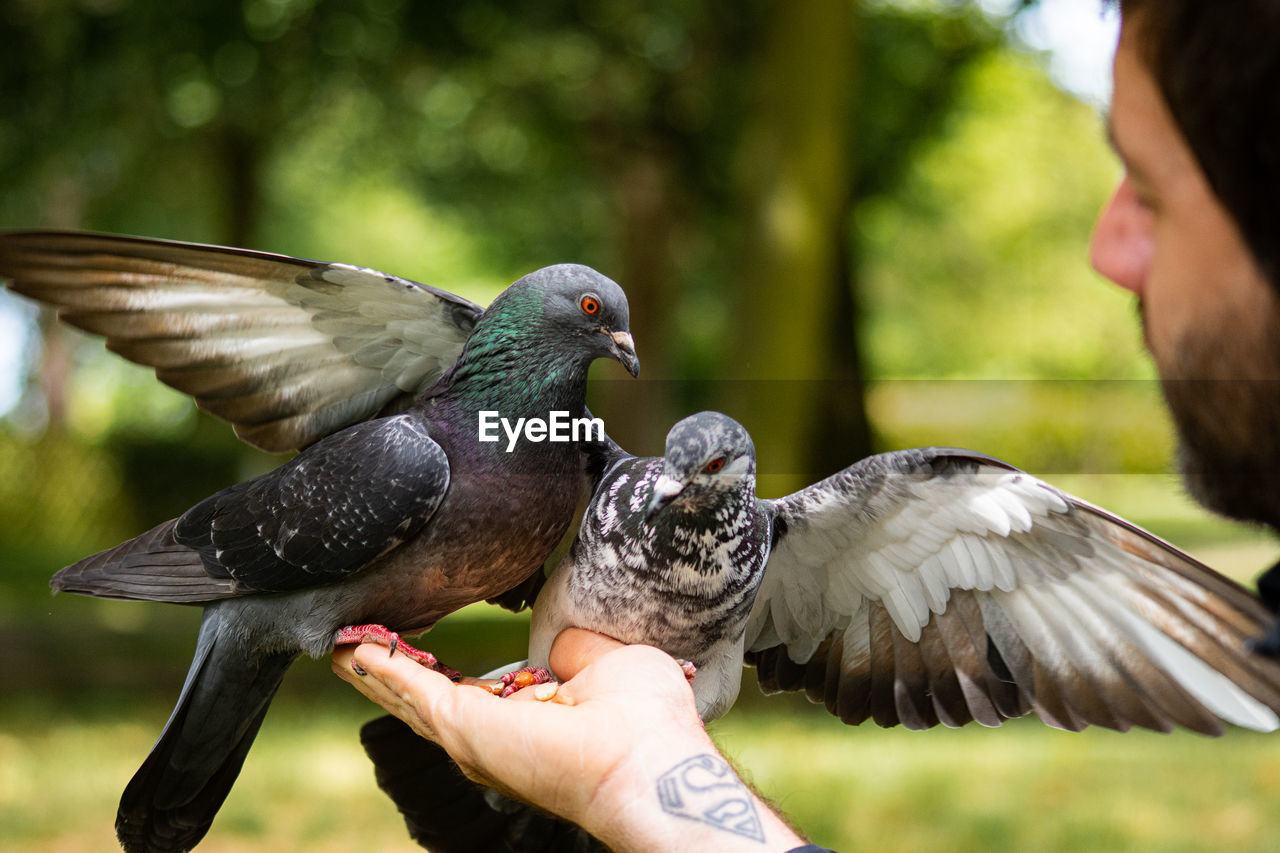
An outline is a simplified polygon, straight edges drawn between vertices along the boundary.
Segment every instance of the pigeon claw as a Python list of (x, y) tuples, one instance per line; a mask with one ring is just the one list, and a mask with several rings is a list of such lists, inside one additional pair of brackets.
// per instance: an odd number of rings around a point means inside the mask
[(539, 684), (554, 682), (556, 680), (550, 671), (542, 667), (528, 667), (503, 675), (500, 680), (503, 686), (499, 696), (507, 697), (527, 687)]
[(676, 659), (688, 682), (693, 682), (697, 672), (697, 667), (693, 662), (683, 659)]
[(403, 641), (399, 635), (384, 626), (376, 624), (343, 627), (335, 633), (333, 644), (338, 645), (369, 643), (379, 644), (388, 647), (390, 655), (394, 655), (397, 651), (425, 667), (441, 673), (455, 681), (461, 678), (461, 673), (442, 663), (430, 652), (422, 651)]

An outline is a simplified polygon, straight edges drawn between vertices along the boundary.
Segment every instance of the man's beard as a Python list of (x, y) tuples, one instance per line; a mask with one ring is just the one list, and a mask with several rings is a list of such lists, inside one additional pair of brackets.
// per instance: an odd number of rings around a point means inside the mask
[[(1161, 364), (1162, 387), (1179, 435), (1179, 464), (1192, 497), (1211, 509), (1242, 521), (1259, 522), (1280, 530), (1280, 319), (1274, 316), (1268, 318), (1265, 335), (1244, 335), (1244, 323), (1235, 337), (1220, 329), (1205, 330), (1180, 342), (1174, 365)], [(1269, 377), (1256, 379), (1235, 378), (1244, 376)]]

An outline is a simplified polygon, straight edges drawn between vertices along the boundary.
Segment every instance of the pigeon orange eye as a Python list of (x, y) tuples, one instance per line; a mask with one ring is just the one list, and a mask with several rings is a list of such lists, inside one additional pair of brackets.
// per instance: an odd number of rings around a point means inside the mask
[(580, 298), (580, 307), (583, 312), (588, 315), (594, 315), (598, 313), (601, 307), (599, 299), (593, 295), (588, 294)]
[(714, 474), (721, 470), (725, 463), (724, 457), (720, 457), (711, 461), (704, 467), (704, 471), (710, 474)]

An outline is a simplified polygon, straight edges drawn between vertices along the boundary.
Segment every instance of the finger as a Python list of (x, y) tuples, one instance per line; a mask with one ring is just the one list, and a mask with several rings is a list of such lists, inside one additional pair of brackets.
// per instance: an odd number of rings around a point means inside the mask
[(335, 674), (354, 685), (359, 686), (360, 680), (367, 673), (355, 660), (355, 651), (358, 644), (344, 644), (334, 647), (331, 659), (331, 669)]
[(417, 711), (409, 692), (395, 687), (387, 680), (384, 673), (358, 675), (350, 666), (338, 674), (351, 684), (368, 699), (413, 725), (411, 717), (416, 716)]
[(422, 735), (435, 740), (434, 732), (438, 730), (432, 709), (448, 699), (455, 686), (448, 678), (402, 655), (387, 656), (385, 647), (374, 644), (363, 644), (349, 651), (335, 651), (333, 667), (339, 676), (348, 681), (364, 695), (407, 723)]
[(334, 648), (331, 663), (331, 669), (338, 676), (351, 684), (372, 701), (385, 705), (395, 698), (387, 685), (379, 679), (367, 677), (367, 672), (355, 661), (354, 654), (356, 649), (356, 645), (345, 645)]
[(331, 667), (335, 674), (346, 679), (354, 653), (354, 646), (350, 645), (341, 645), (335, 647), (332, 656), (331, 663)]
[[(405, 655), (387, 655), (385, 647), (367, 642), (357, 647), (353, 655), (353, 669), (361, 681), (372, 681), (383, 686), (408, 702), (415, 696), (421, 696), (429, 700), (437, 696), (444, 690), (452, 688), (453, 684), (447, 677), (422, 665)], [(366, 676), (358, 676), (360, 670), (365, 672)]]
[(520, 689), (502, 698), (504, 702), (514, 702), (537, 701), (539, 696), (534, 693), (534, 687), (544, 686), (542, 685), (532, 685)]
[(589, 665), (610, 652), (623, 647), (624, 644), (613, 638), (578, 628), (568, 628), (560, 633), (554, 641), (549, 657), (551, 671), (562, 681), (567, 681), (575, 676)]

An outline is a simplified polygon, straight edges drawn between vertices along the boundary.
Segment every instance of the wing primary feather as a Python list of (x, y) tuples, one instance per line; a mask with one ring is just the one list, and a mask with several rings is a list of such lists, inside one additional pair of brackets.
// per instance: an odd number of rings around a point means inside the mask
[(838, 632), (832, 632), (818, 647), (802, 668), (802, 681), (805, 694), (810, 701), (816, 703), (824, 701), (826, 674), (831, 667), (830, 658), (835, 658), (835, 664), (838, 668), (842, 638)]
[[(965, 705), (965, 716), (987, 727), (999, 726), (1003, 719), (995, 704), (994, 693), (1012, 689), (1016, 699), (1016, 686), (1008, 682), (999, 682), (987, 663), (985, 651), (976, 646), (959, 613), (966, 601), (976, 612), (972, 599), (973, 593), (961, 591), (954, 595), (947, 610), (934, 616), (933, 625), (938, 641), (943, 647), (954, 672), (955, 684)], [(944, 724), (953, 725), (948, 720), (960, 719), (962, 715), (950, 710), (944, 720), (941, 710), (938, 715)], [(979, 636), (985, 640), (985, 632)]]
[(1092, 723), (1111, 728), (1120, 728), (1120, 723), (1102, 700), (1090, 675), (1078, 662), (1082, 655), (1078, 652), (1071, 654), (1076, 644), (1061, 625), (1062, 615), (1042, 606), (1028, 586), (1011, 593), (997, 593), (992, 596), (1032, 652), (1037, 679), (1034, 700), (1051, 689), (1060, 699), (1061, 707), (1071, 721), (1071, 730), (1077, 731)]
[(169, 520), (124, 543), (89, 556), (60, 570), (49, 581), (54, 590), (113, 599), (163, 601), (178, 603), (203, 603), (236, 595), (236, 587), (230, 579), (210, 577), (196, 552), (180, 544), (173, 536), (175, 521)]
[[(1127, 731), (1135, 721), (1143, 721), (1152, 717), (1126, 673), (1115, 666), (1114, 628), (1092, 617), (1089, 606), (1073, 594), (1068, 582), (1050, 587), (1029, 587), (1023, 591), (1051, 635), (1064, 664), (1073, 674), (1068, 677), (1079, 687), (1069, 695), (1069, 700), (1086, 724)], [(1150, 727), (1159, 729), (1160, 725), (1153, 720)]]
[(869, 606), (870, 626), (870, 707), (872, 719), (883, 728), (897, 725), (899, 721), (896, 703), (896, 684), (893, 635), (894, 631), (892, 618), (884, 607), (874, 603)]
[(937, 725), (938, 721), (930, 696), (930, 679), (918, 643), (907, 639), (894, 625), (892, 632), (894, 685), (893, 689), (896, 717), (907, 729), (915, 731), (925, 730)]
[(1017, 593), (990, 593), (979, 594), (978, 599), (985, 629), (1009, 674), (1018, 685), (1022, 694), (1046, 724), (1071, 731), (1078, 731), (1083, 727), (1076, 720), (1050, 675), (1037, 661), (1037, 649), (1033, 639), (1029, 639), (1016, 629), (1002, 606), (994, 600), (996, 595), (1004, 597)]
[[(1264, 666), (1270, 662), (1244, 656), (1247, 652), (1224, 649), (1213, 644), (1211, 640), (1198, 632), (1175, 631), (1168, 614), (1156, 614), (1157, 623), (1129, 607), (1119, 607), (1108, 601), (1104, 606), (1112, 611), (1112, 617), (1129, 632), (1144, 655), (1173, 678), (1179, 686), (1215, 715), (1235, 724), (1270, 731), (1280, 724), (1275, 713), (1274, 693), (1267, 689), (1267, 681), (1246, 663)], [(1206, 642), (1190, 645), (1174, 637), (1178, 634), (1189, 635), (1194, 640), (1197, 634)], [(1250, 694), (1251, 689), (1264, 694), (1273, 693), (1268, 699)], [(1212, 720), (1214, 728), (1220, 730), (1216, 720)], [(1205, 662), (1212, 659), (1212, 666)]]
[(926, 697), (931, 700), (934, 721), (952, 728), (957, 728), (973, 720), (963, 689), (960, 684), (956, 664), (952, 659), (939, 627), (940, 617), (935, 615), (923, 629), (917, 648), (927, 679)]
[[(1129, 616), (1120, 613), (1117, 618), (1127, 621), (1132, 615), (1153, 626), (1201, 659), (1211, 661), (1216, 669), (1231, 681), (1274, 710), (1280, 710), (1280, 662), (1248, 653), (1246, 640), (1261, 631), (1265, 623), (1245, 621), (1244, 626), (1254, 626), (1243, 631), (1210, 613), (1230, 605), (1212, 595), (1206, 601), (1203, 591), (1193, 591), (1198, 600), (1194, 601), (1172, 594), (1173, 590), (1138, 581), (1124, 580), (1114, 575), (1101, 575), (1098, 581), (1107, 588), (1107, 595), (1118, 596), (1125, 601)], [(1244, 619), (1250, 618), (1237, 611), (1237, 615)]]
[(985, 622), (979, 597), (984, 594), (972, 592), (953, 595), (948, 612), (963, 630), (968, 642), (980, 657), (982, 664), (983, 686), (997, 713), (1003, 720), (1024, 716), (1032, 710), (1028, 700), (1030, 690), (1033, 685), (1029, 663), (1029, 653), (1020, 639), (1007, 625), (1000, 623), (989, 626)]
[[(1089, 589), (1088, 593), (1094, 601), (1101, 618), (1105, 619), (1113, 634), (1114, 656), (1117, 665), (1131, 681), (1134, 690), (1142, 696), (1161, 724), (1147, 727), (1168, 732), (1175, 724), (1203, 734), (1215, 734), (1221, 731), (1220, 723), (1211, 713), (1182, 687), (1174, 676), (1152, 661), (1150, 654), (1142, 648), (1141, 639), (1126, 623), (1124, 600), (1125, 592), (1121, 591), (1113, 598), (1110, 591)], [(1071, 582), (1075, 585), (1090, 584), (1088, 579), (1076, 578)]]
[(872, 673), (872, 644), (870, 614), (872, 607), (864, 600), (859, 608), (852, 616), (845, 630), (841, 656), (839, 663), (841, 668), (836, 677), (835, 690), (828, 693), (828, 708), (846, 724), (860, 724), (871, 716)]
[(823, 703), (830, 714), (839, 716), (839, 701), (841, 676), (845, 669), (844, 657), (847, 632), (851, 628), (847, 628), (843, 631), (837, 631), (830, 637), (826, 659), (820, 672), (810, 673), (821, 676), (821, 683), (816, 685), (811, 680), (807, 685), (807, 695), (810, 701)]

